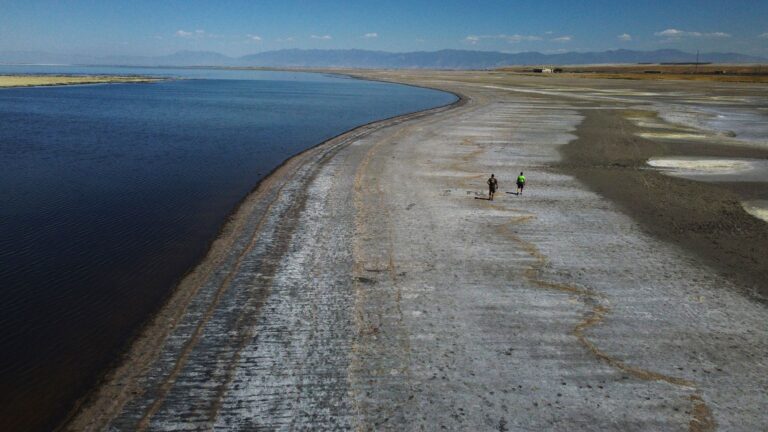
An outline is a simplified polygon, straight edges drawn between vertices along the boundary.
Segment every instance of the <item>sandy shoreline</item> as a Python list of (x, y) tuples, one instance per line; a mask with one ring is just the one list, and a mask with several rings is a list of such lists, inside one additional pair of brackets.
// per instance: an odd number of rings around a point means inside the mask
[[(710, 189), (648, 171), (615, 174), (618, 162), (635, 167), (649, 154), (659, 155), (658, 144), (639, 145), (630, 156), (606, 137), (604, 122), (619, 122), (609, 130), (635, 147), (637, 131), (613, 110), (630, 110), (640, 102), (588, 94), (575, 99), (538, 81), (519, 78), (520, 91), (492, 74), (369, 72), (351, 74), (443, 89), (467, 96), (460, 104), (364, 126), (290, 159), (248, 196), (200, 266), (189, 274), (124, 359), (63, 429), (68, 430), (130, 430), (294, 428), (375, 429), (426, 429), (713, 430), (718, 426), (751, 430), (766, 425), (765, 367), (753, 361), (766, 353), (765, 306), (743, 292), (763, 289), (758, 261), (734, 271), (758, 272), (746, 279), (718, 272), (714, 261), (731, 246), (713, 249), (713, 257), (692, 252), (700, 241), (721, 240), (735, 233), (728, 227), (691, 240), (687, 230), (670, 242), (666, 230), (648, 235), (658, 218), (691, 216), (670, 205), (669, 212), (642, 217), (642, 210), (663, 208), (641, 198), (644, 185), (621, 189), (621, 181), (658, 182), (651, 194), (705, 194)], [(725, 188), (719, 201), (701, 206), (734, 223), (754, 223), (735, 211), (722, 216), (722, 208), (735, 209), (736, 188)], [(490, 171), (502, 177), (502, 192), (494, 202), (485, 201), (484, 181)], [(532, 182), (524, 197), (511, 196), (511, 177), (523, 168)], [(749, 157), (761, 157), (761, 150), (736, 150)], [(562, 162), (559, 151), (578, 155)], [(701, 153), (714, 150), (682, 144)]]

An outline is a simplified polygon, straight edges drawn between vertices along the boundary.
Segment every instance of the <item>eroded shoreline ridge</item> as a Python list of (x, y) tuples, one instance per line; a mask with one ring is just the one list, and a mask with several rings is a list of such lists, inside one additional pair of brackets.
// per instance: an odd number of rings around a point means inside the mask
[[(631, 82), (516, 77), (494, 72), (349, 71), (357, 76), (433, 87), (464, 95), (460, 104), (361, 127), (289, 160), (249, 196), (201, 265), (185, 281), (123, 361), (64, 428), (68, 430), (274, 429), (281, 428), (379, 429), (618, 430), (761, 430), (768, 424), (768, 370), (759, 360), (768, 352), (765, 259), (768, 224), (746, 212), (741, 203), (765, 200), (766, 180), (707, 183), (660, 172), (646, 163), (651, 157), (686, 156), (768, 159), (760, 129), (743, 135), (736, 120), (731, 134), (721, 134), (723, 121), (682, 124), (663, 119), (666, 112), (701, 112), (700, 105), (721, 114), (755, 112), (768, 95), (766, 87), (707, 83)], [(485, 179), (494, 172), (502, 187), (494, 201), (486, 201)], [(529, 183), (523, 196), (513, 195), (513, 178), (523, 170)]]

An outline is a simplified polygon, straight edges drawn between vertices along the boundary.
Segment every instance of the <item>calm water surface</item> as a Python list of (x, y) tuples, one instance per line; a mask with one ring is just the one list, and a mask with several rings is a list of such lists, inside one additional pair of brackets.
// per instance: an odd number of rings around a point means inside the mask
[(240, 71), (82, 68), (0, 67), (0, 73), (38, 72), (137, 73), (191, 78), (151, 84), (125, 84), (0, 90), (0, 400), (0, 429), (47, 430), (62, 418), (75, 399), (87, 391), (131, 335), (163, 301), (179, 278), (202, 258), (229, 213), (263, 176), (291, 155), (363, 123), (453, 102), (455, 96), (425, 89), (309, 74)]

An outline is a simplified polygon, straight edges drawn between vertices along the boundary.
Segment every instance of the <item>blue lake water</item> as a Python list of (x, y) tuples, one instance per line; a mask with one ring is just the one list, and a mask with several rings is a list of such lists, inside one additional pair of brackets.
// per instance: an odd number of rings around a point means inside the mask
[(246, 71), (0, 66), (0, 73), (133, 73), (187, 78), (150, 84), (122, 84), (12, 89), (0, 89), (0, 399), (0, 426), (4, 430), (46, 430), (60, 420), (76, 399), (93, 386), (99, 373), (109, 366), (128, 339), (168, 295), (181, 276), (201, 259), (227, 217), (258, 181), (288, 157), (344, 131), (367, 122), (450, 103), (456, 96), (432, 90), (313, 74)]

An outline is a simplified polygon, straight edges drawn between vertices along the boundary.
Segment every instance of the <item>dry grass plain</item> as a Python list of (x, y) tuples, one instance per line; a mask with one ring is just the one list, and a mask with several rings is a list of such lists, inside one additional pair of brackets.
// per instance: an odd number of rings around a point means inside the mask
[(562, 69), (562, 73), (552, 74), (532, 73), (532, 66), (507, 67), (497, 69), (501, 71), (554, 77), (573, 78), (645, 80), (674, 80), (753, 83), (768, 83), (768, 65), (752, 64), (698, 64), (700, 65), (686, 64), (663, 65), (657, 64), (636, 64), (634, 65), (595, 65), (557, 66), (558, 69)]
[(55, 75), (0, 75), (0, 88), (15, 87), (47, 86), (70, 85), (96, 84), (107, 83), (145, 83), (158, 81), (158, 79), (138, 76), (77, 76)]

